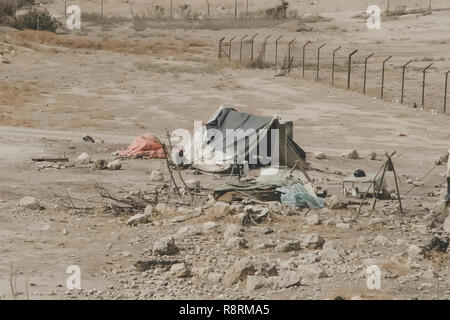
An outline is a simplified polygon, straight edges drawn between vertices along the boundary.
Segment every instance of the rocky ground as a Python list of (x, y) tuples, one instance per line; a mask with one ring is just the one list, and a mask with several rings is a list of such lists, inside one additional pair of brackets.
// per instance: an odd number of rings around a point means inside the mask
[[(407, 14), (383, 20), (383, 28), (376, 32), (366, 30), (364, 14), (366, 2), (341, 0), (327, 8), (325, 1), (299, 1), (294, 7), (324, 16), (309, 23), (302, 19), (282, 21), (239, 20), (235, 25), (228, 20), (194, 21), (148, 21), (141, 26), (131, 19), (110, 19), (103, 24), (93, 18), (79, 31), (58, 35), (0, 28), (0, 291), (1, 299), (255, 299), (449, 299), (449, 218), (442, 204), (446, 191), (446, 162), (430, 170), (447, 149), (450, 136), (447, 115), (442, 114), (443, 72), (449, 69), (448, 15), (444, 1), (435, 1), (443, 10)], [(182, 127), (192, 131), (194, 121), (206, 121), (223, 102), (245, 112), (290, 120), (294, 122), (294, 140), (306, 151), (313, 183), (327, 190), (326, 207), (319, 210), (289, 208), (277, 203), (217, 202), (210, 198), (214, 187), (228, 181), (228, 175), (198, 174), (190, 168), (180, 172), (189, 185), (201, 183), (195, 200), (185, 193), (182, 206), (173, 188), (168, 198), (170, 175), (164, 160), (125, 159), (115, 163), (116, 151), (125, 149), (136, 136), (149, 131), (164, 140), (165, 133)], [(217, 40), (224, 36), (255, 34), (288, 34), (280, 44), (284, 56), (288, 38), (296, 37), (295, 58), (298, 64), (300, 45), (311, 39), (316, 44), (329, 41), (324, 50), (320, 81), (315, 81), (315, 64), (307, 66), (305, 80), (297, 64), (289, 76), (277, 77), (274, 68), (250, 69), (235, 62), (217, 61)], [(383, 164), (385, 152), (397, 151), (393, 159), (398, 176), (404, 214), (400, 214), (396, 198), (379, 200), (373, 211), (371, 198), (357, 215), (360, 199), (342, 196), (342, 179), (358, 169), (375, 174)], [(352, 90), (346, 90), (346, 54), (356, 47), (360, 50), (356, 57)], [(339, 56), (335, 87), (329, 86), (331, 48), (345, 46)], [(398, 102), (401, 65), (410, 59), (416, 59), (407, 71), (405, 104)], [(108, 191), (116, 197), (138, 200), (139, 206), (124, 210), (98, 193)], [(388, 54), (396, 57), (387, 65), (385, 99), (379, 99), (380, 63)], [(411, 107), (420, 100), (422, 68), (434, 61), (427, 74), (426, 109)], [(81, 290), (69, 290), (67, 267), (75, 265), (81, 269)], [(368, 95), (362, 95), (362, 59), (373, 51), (376, 55), (369, 65)], [(380, 271), (380, 289), (368, 289), (368, 267), (376, 265)], [(254, 210), (264, 213), (259, 222), (250, 224), (244, 217)], [(41, 157), (68, 158), (67, 162), (37, 162), (32, 159)], [(126, 9), (110, 12), (111, 17), (129, 13), (129, 2), (120, 1)], [(48, 4), (51, 12), (62, 17), (60, 2)], [(395, 185), (392, 172), (387, 173), (388, 190), (392, 191)], [(360, 157), (343, 157), (355, 148)], [(266, 55), (273, 61), (273, 41)], [(95, 2), (80, 1), (94, 11)], [(94, 142), (82, 138), (90, 134)], [(175, 171), (177, 184), (183, 184)], [(257, 169), (250, 176), (259, 176)]]

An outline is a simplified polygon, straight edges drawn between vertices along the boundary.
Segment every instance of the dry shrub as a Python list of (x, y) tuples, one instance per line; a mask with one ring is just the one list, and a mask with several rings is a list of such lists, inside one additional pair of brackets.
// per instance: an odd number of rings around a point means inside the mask
[(124, 17), (118, 16), (102, 16), (101, 14), (97, 13), (88, 13), (82, 12), (81, 15), (81, 21), (91, 23), (92, 25), (103, 26), (110, 26), (119, 24), (130, 21), (129, 20), (129, 19)]
[(114, 52), (138, 54), (178, 54), (180, 55), (198, 53), (200, 52), (200, 47), (206, 47), (207, 44), (199, 41), (193, 40), (178, 41), (167, 39), (163, 39), (151, 41), (130, 41), (115, 39), (105, 39), (95, 38), (87, 39), (81, 36), (59, 35), (48, 32), (40, 32), (37, 40), (34, 32), (25, 30), (20, 32), (10, 33), (11, 39), (15, 40), (18, 45), (22, 45), (28, 42), (37, 42), (42, 44), (51, 45), (76, 49), (87, 49), (102, 50)]

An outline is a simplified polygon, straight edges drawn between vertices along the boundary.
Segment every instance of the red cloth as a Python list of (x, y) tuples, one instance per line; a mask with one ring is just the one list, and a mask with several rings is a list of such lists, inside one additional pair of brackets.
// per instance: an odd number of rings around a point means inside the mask
[(147, 133), (140, 136), (135, 139), (126, 150), (122, 151), (117, 157), (124, 158), (142, 158), (149, 159), (153, 158), (160, 159), (164, 159), (165, 157), (164, 151), (162, 145), (160, 141), (156, 136), (152, 134)]

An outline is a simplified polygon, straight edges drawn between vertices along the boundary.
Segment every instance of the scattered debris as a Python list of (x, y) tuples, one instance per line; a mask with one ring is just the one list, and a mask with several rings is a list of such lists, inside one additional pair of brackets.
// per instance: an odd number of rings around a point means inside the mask
[(83, 138), (83, 141), (86, 142), (91, 143), (95, 143), (95, 141), (91, 136), (87, 135), (86, 134)]

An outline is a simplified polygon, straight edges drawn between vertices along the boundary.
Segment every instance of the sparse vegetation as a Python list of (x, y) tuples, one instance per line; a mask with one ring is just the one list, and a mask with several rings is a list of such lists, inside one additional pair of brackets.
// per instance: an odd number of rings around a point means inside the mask
[(86, 22), (88, 22), (95, 26), (110, 26), (120, 24), (126, 22), (128, 22), (130, 19), (124, 17), (118, 16), (102, 16), (101, 14), (95, 13), (88, 13), (82, 12), (81, 15), (81, 21)]
[(282, 0), (280, 4), (275, 7), (271, 8), (265, 10), (265, 15), (266, 17), (279, 20), (280, 19), (286, 19), (287, 17), (287, 12), (289, 5), (290, 4), (286, 1)]
[(21, 30), (25, 29), (38, 30), (49, 31), (54, 32), (59, 25), (59, 23), (56, 18), (55, 18), (46, 10), (40, 11), (42, 10), (36, 10), (32, 9), (25, 14), (20, 16), (13, 20), (11, 26), (17, 29)]

